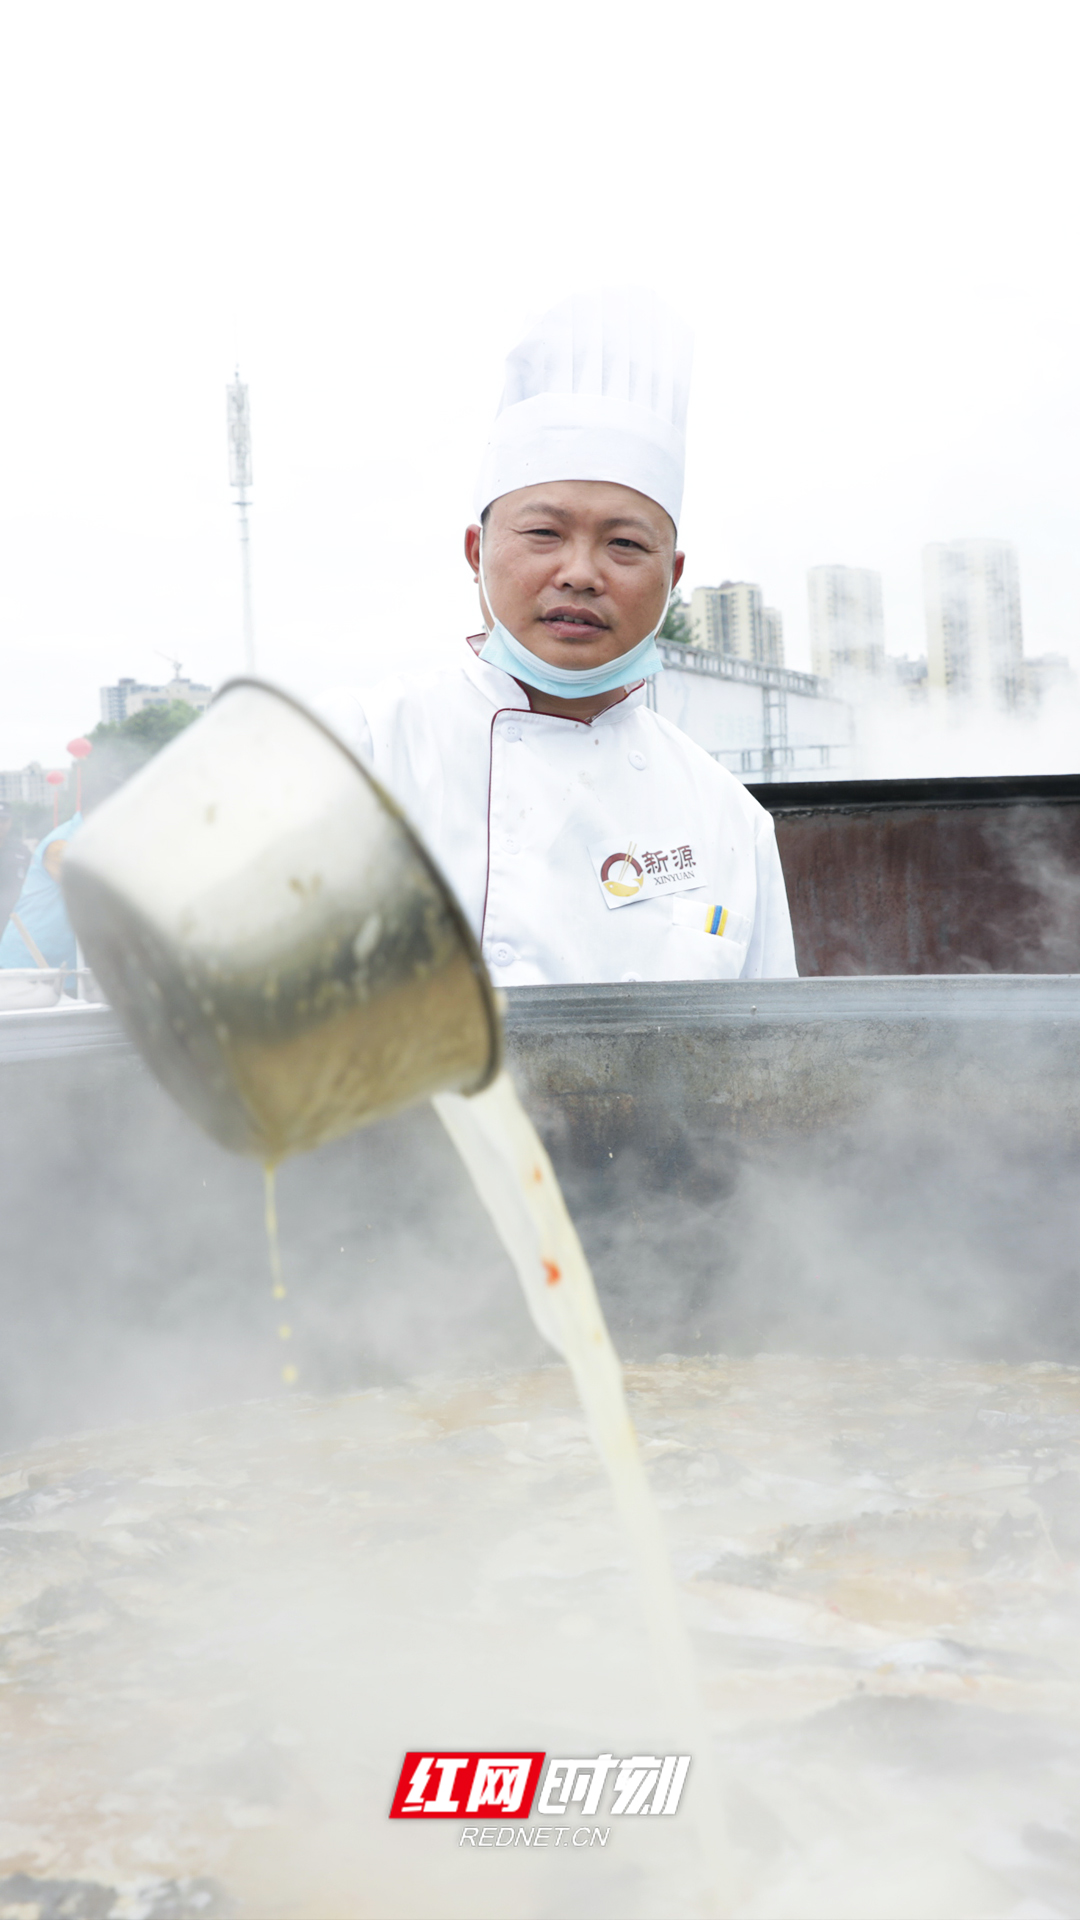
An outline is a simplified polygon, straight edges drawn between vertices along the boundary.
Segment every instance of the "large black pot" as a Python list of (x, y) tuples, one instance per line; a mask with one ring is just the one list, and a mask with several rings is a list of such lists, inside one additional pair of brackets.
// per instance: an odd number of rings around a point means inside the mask
[[(932, 1354), (979, 1358), (1080, 1360), (1080, 977), (976, 975), (519, 990), (509, 996), (508, 1059), (563, 1177), (621, 1351), (643, 1357), (669, 1351)], [(324, 1392), (431, 1371), (523, 1363), (542, 1356), (509, 1267), (430, 1108), (426, 1105), (283, 1167), (279, 1200), (289, 1297), (283, 1309), (270, 1301), (259, 1169), (207, 1141), (155, 1085), (104, 1009), (0, 1015), (0, 1212), (3, 1234), (0, 1444), (276, 1390), (283, 1356), (298, 1365), (301, 1387)]]

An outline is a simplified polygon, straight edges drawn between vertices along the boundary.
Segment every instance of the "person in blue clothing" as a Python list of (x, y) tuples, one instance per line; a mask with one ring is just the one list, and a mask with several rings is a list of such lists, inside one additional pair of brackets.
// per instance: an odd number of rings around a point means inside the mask
[(82, 816), (79, 812), (43, 838), (33, 853), (25, 881), (0, 942), (0, 969), (76, 966), (76, 939), (66, 912), (60, 881), (60, 873), (68, 840), (81, 824)]
[[(82, 810), (43, 838), (33, 853), (23, 886), (0, 940), (0, 983), (4, 969), (76, 967), (76, 939), (66, 912), (60, 877), (68, 842), (81, 825), (83, 817), (110, 795), (134, 771), (130, 763), (120, 762), (106, 754), (96, 754), (84, 771), (82, 786)], [(74, 992), (74, 981), (68, 983), (68, 990)]]

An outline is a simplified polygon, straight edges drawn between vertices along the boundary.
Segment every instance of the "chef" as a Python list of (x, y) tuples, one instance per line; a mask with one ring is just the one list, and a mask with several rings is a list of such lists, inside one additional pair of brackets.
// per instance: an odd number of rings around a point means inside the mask
[(682, 499), (690, 339), (683, 325), (651, 294), (607, 291), (574, 297), (554, 309), (509, 355), (501, 405), (484, 456), (465, 553), (478, 587), (484, 629), (444, 671), (331, 694), (320, 703), (321, 714), (399, 801), (456, 891), (497, 985), (755, 978), (796, 974), (790, 919), (771, 817), (737, 779), (649, 705), (649, 682), (664, 669), (655, 640), (684, 563), (676, 542)]

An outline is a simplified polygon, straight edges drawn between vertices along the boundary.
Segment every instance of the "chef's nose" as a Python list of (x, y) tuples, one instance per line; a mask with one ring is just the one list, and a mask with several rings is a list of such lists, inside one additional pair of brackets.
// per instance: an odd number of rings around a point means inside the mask
[(599, 592), (603, 590), (604, 583), (591, 542), (584, 540), (570, 541), (563, 549), (559, 583), (560, 590), (579, 592)]

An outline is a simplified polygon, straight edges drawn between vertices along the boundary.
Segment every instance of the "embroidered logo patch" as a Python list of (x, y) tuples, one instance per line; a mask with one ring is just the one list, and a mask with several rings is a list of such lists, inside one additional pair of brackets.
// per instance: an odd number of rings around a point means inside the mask
[(698, 889), (703, 883), (694, 846), (692, 841), (664, 836), (636, 834), (627, 836), (619, 842), (593, 843), (589, 851), (606, 904), (613, 908), (627, 905), (637, 899)]

